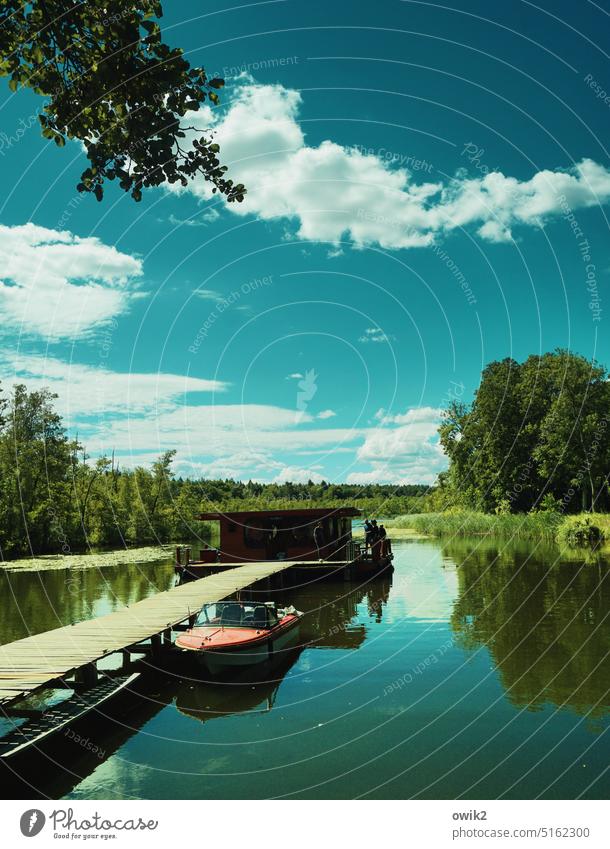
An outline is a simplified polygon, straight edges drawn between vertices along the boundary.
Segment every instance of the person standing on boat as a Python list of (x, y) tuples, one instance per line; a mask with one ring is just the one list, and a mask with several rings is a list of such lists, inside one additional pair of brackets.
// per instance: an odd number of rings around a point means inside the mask
[(371, 543), (376, 542), (379, 537), (379, 529), (377, 525), (377, 522), (374, 518), (371, 523)]
[(371, 522), (368, 518), (364, 523), (365, 539), (365, 546), (368, 547), (371, 545), (372, 539), (372, 530), (373, 530)]
[(323, 544), (323, 530), (322, 525), (319, 521), (314, 528), (313, 534), (314, 542), (316, 546), (318, 555), (318, 559), (322, 559), (320, 551)]
[(387, 532), (383, 524), (381, 524), (378, 529), (378, 538), (380, 542), (381, 552), (382, 556), (385, 556), (386, 552), (386, 545), (385, 541), (387, 536)]

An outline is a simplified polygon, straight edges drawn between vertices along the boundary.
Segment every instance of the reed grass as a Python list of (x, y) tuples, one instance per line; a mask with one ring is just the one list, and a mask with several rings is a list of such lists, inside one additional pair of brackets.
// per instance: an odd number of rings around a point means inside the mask
[(553, 541), (557, 539), (558, 530), (565, 518), (561, 514), (548, 512), (520, 514), (492, 515), (473, 511), (403, 515), (387, 521), (386, 528), (408, 528), (418, 533), (435, 537), (448, 536), (458, 537), (485, 536), (500, 539), (542, 539)]

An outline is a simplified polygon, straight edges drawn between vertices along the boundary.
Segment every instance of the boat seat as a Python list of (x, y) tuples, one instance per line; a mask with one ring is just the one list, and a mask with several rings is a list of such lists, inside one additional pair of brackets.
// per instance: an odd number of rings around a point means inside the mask
[(220, 621), (221, 625), (240, 625), (242, 622), (243, 608), (238, 604), (228, 604), (223, 607)]
[(267, 608), (263, 605), (258, 605), (254, 608), (252, 620), (253, 627), (258, 628), (266, 628), (268, 624), (267, 613)]

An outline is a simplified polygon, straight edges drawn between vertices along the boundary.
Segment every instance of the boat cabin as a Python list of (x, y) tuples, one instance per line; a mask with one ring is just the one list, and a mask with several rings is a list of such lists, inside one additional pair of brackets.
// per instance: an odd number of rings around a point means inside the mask
[(287, 510), (224, 512), (205, 512), (198, 517), (202, 520), (220, 522), (219, 562), (225, 563), (282, 560), (310, 561), (315, 560), (348, 560), (352, 538), (352, 519), (361, 515), (360, 511), (354, 508), (338, 508), (294, 509)]

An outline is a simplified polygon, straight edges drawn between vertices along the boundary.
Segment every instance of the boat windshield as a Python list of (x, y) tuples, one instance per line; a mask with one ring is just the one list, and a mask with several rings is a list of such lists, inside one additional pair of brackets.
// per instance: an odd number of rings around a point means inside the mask
[(227, 601), (204, 605), (196, 620), (195, 627), (201, 627), (210, 626), (255, 628), (257, 629), (273, 627), (278, 621), (277, 614), (273, 606), (257, 603), (231, 602)]

